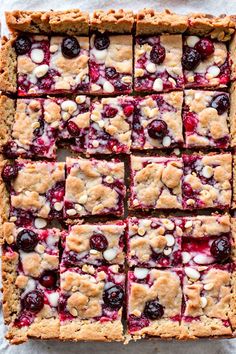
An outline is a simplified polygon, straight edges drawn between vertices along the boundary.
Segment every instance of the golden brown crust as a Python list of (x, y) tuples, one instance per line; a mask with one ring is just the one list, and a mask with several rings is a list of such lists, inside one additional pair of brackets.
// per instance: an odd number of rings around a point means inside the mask
[(120, 9), (121, 10), (113, 10), (111, 9), (106, 11), (102, 10), (95, 10), (90, 18), (90, 26), (92, 30), (98, 30), (102, 32), (106, 31), (114, 33), (131, 33), (131, 32), (133, 28), (135, 18), (133, 13), (132, 11)]
[[(233, 329), (234, 333), (235, 336), (236, 332), (236, 271), (235, 269), (232, 271), (231, 278), (231, 285), (232, 289), (230, 305), (229, 317), (232, 329)], [(234, 244), (235, 246), (235, 241), (236, 223), (236, 219), (232, 219), (233, 229), (234, 235), (233, 233), (234, 240)], [(235, 261), (235, 256), (234, 259)], [(235, 263), (234, 266), (235, 267)]]
[(14, 123), (15, 111), (15, 101), (6, 96), (2, 95), (0, 97), (0, 151), (1, 151), (4, 144), (6, 144), (9, 139), (13, 123)]
[(218, 16), (219, 17), (206, 14), (200, 13), (192, 13), (188, 15), (188, 28), (187, 32), (190, 34), (205, 35), (210, 35), (212, 39), (213, 37), (221, 41), (226, 41), (230, 40), (231, 36), (235, 31), (235, 22), (232, 17), (224, 15)]
[(42, 12), (38, 11), (23, 11), (17, 10), (10, 12), (6, 12), (6, 21), (8, 26), (11, 31), (18, 31), (34, 33), (36, 34), (41, 33), (64, 33), (72, 35), (79, 34), (83, 35), (88, 34), (89, 26), (89, 16), (87, 12), (83, 12), (78, 9), (71, 10)]
[(3, 240), (3, 223), (7, 221), (9, 213), (9, 194), (3, 181), (1, 176), (3, 168), (7, 161), (5, 160), (4, 159), (2, 155), (0, 155), (0, 201), (1, 199), (0, 206), (0, 244), (2, 244)]
[(229, 44), (229, 50), (231, 62), (231, 80), (235, 80), (236, 78), (236, 34), (234, 34)]
[(81, 341), (82, 340), (103, 341), (107, 342), (114, 341), (121, 341), (124, 339), (123, 334), (123, 328), (121, 323), (122, 322), (118, 320), (103, 322), (94, 321), (94, 322), (87, 320), (74, 320), (71, 322), (68, 321), (64, 323), (61, 323), (60, 328), (60, 339), (65, 340)]
[(232, 209), (236, 209), (236, 156), (233, 156), (233, 196), (232, 205)]
[(136, 34), (156, 34), (165, 32), (172, 33), (182, 33), (186, 31), (188, 23), (186, 15), (179, 15), (174, 13), (167, 9), (162, 12), (158, 12), (152, 9), (143, 9), (138, 12), (137, 17)]
[(16, 71), (17, 62), (16, 53), (14, 47), (14, 42), (15, 38), (13, 35), (9, 40), (6, 36), (2, 38), (0, 54), (0, 90), (7, 92), (15, 93), (17, 88), (17, 84)]
[(230, 124), (231, 140), (231, 147), (235, 147), (236, 145), (236, 83), (234, 83), (236, 82), (232, 83), (230, 90), (230, 105), (229, 120)]

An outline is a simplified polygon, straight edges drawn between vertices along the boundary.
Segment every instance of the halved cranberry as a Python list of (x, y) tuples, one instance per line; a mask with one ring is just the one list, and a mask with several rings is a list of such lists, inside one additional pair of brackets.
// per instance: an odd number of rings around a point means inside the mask
[(111, 118), (115, 117), (115, 116), (118, 112), (119, 111), (115, 108), (111, 107), (108, 106), (108, 108), (107, 106), (104, 112), (104, 116), (107, 118)]
[(17, 38), (15, 42), (15, 48), (17, 55), (23, 55), (29, 52), (31, 48), (31, 40), (26, 36), (22, 35)]
[(103, 50), (109, 47), (110, 43), (109, 37), (105, 34), (98, 33), (100, 34), (96, 34), (94, 41), (94, 45), (97, 50)]
[(56, 286), (57, 280), (57, 276), (55, 272), (51, 271), (46, 271), (40, 276), (39, 280), (40, 284), (44, 286), (46, 288), (55, 288)]
[(185, 183), (184, 183), (182, 187), (183, 189), (183, 194), (186, 196), (191, 197), (193, 194), (193, 190), (191, 186), (189, 185), (191, 184)]
[(164, 307), (157, 301), (159, 300), (153, 300), (151, 301), (150, 301), (145, 304), (144, 313), (146, 317), (152, 320), (160, 319), (164, 314)]
[(20, 249), (24, 251), (25, 252), (29, 252), (33, 251), (36, 246), (38, 242), (38, 237), (36, 233), (34, 231), (26, 229), (24, 229), (18, 233), (17, 237), (17, 241), (16, 241), (18, 249)]
[(221, 94), (212, 99), (211, 106), (211, 107), (216, 109), (219, 115), (223, 114), (225, 112), (229, 109), (229, 104), (230, 104), (228, 95), (226, 94)]
[(128, 105), (124, 107), (123, 110), (126, 117), (128, 117), (132, 115), (134, 110), (134, 106), (132, 105)]
[(185, 47), (182, 59), (182, 64), (185, 70), (193, 70), (197, 67), (201, 60), (201, 56), (199, 52), (196, 49), (188, 47)]
[(105, 304), (114, 309), (118, 309), (117, 310), (122, 306), (124, 298), (124, 292), (120, 285), (115, 285), (105, 290), (103, 295), (103, 299), (105, 303)]
[(69, 36), (68, 36), (63, 39), (63, 40), (61, 48), (62, 50), (62, 54), (67, 58), (74, 58), (79, 55), (80, 51), (80, 45), (78, 41), (75, 37)]
[(202, 38), (196, 43), (194, 47), (200, 54), (202, 59), (204, 59), (208, 57), (209, 56), (214, 53), (214, 45), (212, 41), (208, 38)]
[(213, 257), (216, 258), (217, 261), (221, 262), (225, 261), (230, 257), (231, 251), (231, 245), (229, 239), (226, 237), (222, 237), (213, 241), (212, 245), (211, 246), (210, 251)]
[(37, 313), (38, 312), (43, 308), (44, 304), (44, 297), (41, 291), (37, 290), (34, 290), (30, 292), (23, 298), (22, 303), (23, 306), (26, 310)]
[(12, 164), (6, 164), (3, 169), (2, 172), (2, 178), (4, 181), (5, 182), (9, 182), (13, 179), (17, 177), (18, 173), (18, 169), (16, 165)]
[(153, 63), (157, 64), (161, 64), (164, 60), (166, 55), (165, 48), (159, 44), (152, 46), (152, 49), (150, 53), (150, 59)]
[(70, 120), (67, 124), (67, 129), (70, 135), (73, 136), (79, 136), (80, 134), (80, 129), (76, 124), (75, 122), (71, 121)]
[(184, 126), (187, 132), (190, 133), (194, 132), (196, 127), (197, 127), (198, 120), (197, 119), (193, 114), (189, 112), (190, 113), (187, 113), (184, 117)]
[(108, 246), (108, 242), (106, 238), (103, 234), (95, 234), (90, 237), (90, 248), (93, 249), (100, 251), (102, 251), (106, 250)]
[(119, 74), (117, 72), (115, 68), (111, 67), (107, 67), (105, 70), (105, 74), (106, 78), (112, 79), (118, 77)]
[(91, 62), (90, 67), (90, 77), (92, 81), (92, 82), (96, 82), (99, 78), (100, 74), (99, 73), (99, 68), (96, 64), (92, 64)]
[(153, 120), (152, 122), (148, 124), (147, 128), (148, 134), (151, 138), (156, 139), (158, 139), (163, 137), (167, 134), (168, 130), (168, 126), (167, 125), (164, 121), (160, 120)]

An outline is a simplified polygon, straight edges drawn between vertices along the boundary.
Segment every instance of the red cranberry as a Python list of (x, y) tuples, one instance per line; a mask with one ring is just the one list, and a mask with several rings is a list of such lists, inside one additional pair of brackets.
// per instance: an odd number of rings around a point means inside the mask
[(38, 312), (43, 308), (44, 304), (44, 297), (41, 291), (37, 290), (33, 290), (27, 294), (26, 295), (23, 299), (22, 304), (25, 309), (29, 311), (37, 313)]
[(101, 33), (97, 34), (96, 35), (94, 41), (94, 45), (97, 50), (103, 50), (109, 47), (110, 43), (109, 37), (105, 34), (99, 34)]
[(107, 118), (111, 118), (115, 117), (118, 112), (119, 111), (115, 108), (111, 107), (108, 106), (105, 110), (104, 112), (104, 116)]
[(117, 310), (122, 306), (124, 298), (124, 292), (120, 285), (115, 285), (105, 290), (103, 295), (103, 299), (105, 303), (105, 304), (114, 309), (118, 309)]
[(164, 61), (166, 53), (165, 52), (165, 48), (159, 44), (153, 46), (151, 51), (150, 54), (150, 59), (153, 63), (157, 64), (161, 64)]
[(213, 42), (210, 39), (206, 38), (202, 38), (196, 43), (194, 47), (200, 54), (202, 59), (204, 59), (208, 57), (209, 56), (214, 53), (214, 46)]
[(74, 58), (79, 55), (80, 51), (80, 45), (78, 41), (75, 37), (69, 36), (68, 36), (63, 39), (61, 50), (62, 48), (62, 54), (67, 58)]
[(126, 117), (128, 117), (132, 115), (134, 110), (134, 106), (132, 105), (128, 105), (124, 107), (123, 110)]
[(201, 60), (201, 56), (199, 52), (195, 49), (194, 48), (186, 47), (184, 50), (183, 56), (182, 59), (182, 64), (185, 70), (193, 70), (197, 67)]
[(152, 122), (148, 124), (147, 128), (148, 134), (151, 138), (156, 139), (158, 139), (164, 137), (167, 133), (168, 129), (167, 125), (164, 121), (160, 120), (153, 120)]
[(90, 237), (90, 248), (93, 249), (100, 251), (102, 251), (106, 250), (108, 246), (108, 242), (105, 236), (101, 234), (95, 234)]
[(9, 164), (6, 164), (3, 169), (2, 172), (2, 178), (4, 181), (5, 182), (9, 182), (13, 179), (17, 177), (18, 173), (18, 169), (16, 165), (12, 164), (13, 165)]
[(185, 196), (190, 197), (193, 195), (193, 190), (191, 186), (189, 185), (191, 184), (185, 183), (184, 183), (182, 187), (183, 188), (183, 192)]
[(144, 309), (144, 313), (146, 317), (152, 320), (156, 320), (161, 318), (164, 314), (164, 307), (157, 301), (159, 300), (154, 300), (147, 302)]
[(118, 77), (119, 74), (117, 73), (116, 69), (112, 67), (109, 67), (105, 69), (105, 74), (106, 78), (111, 79)]
[(92, 81), (92, 82), (96, 82), (99, 78), (100, 74), (99, 73), (99, 69), (97, 65), (95, 64), (90, 64), (90, 77)]
[(34, 231), (30, 230), (24, 229), (18, 233), (16, 244), (17, 242), (17, 247), (25, 252), (29, 252), (33, 251), (36, 246), (38, 242), (38, 238), (37, 234)]
[(55, 288), (56, 286), (57, 280), (57, 276), (55, 272), (51, 271), (45, 271), (41, 276), (39, 279), (40, 284), (46, 288)]
[(29, 52), (31, 48), (31, 41), (28, 37), (21, 35), (23, 36), (18, 37), (16, 40), (15, 44), (15, 48), (17, 55), (23, 55)]
[(210, 251), (213, 257), (216, 258), (217, 261), (221, 262), (225, 261), (230, 257), (231, 251), (231, 245), (229, 239), (226, 237), (222, 237), (213, 241), (212, 245), (211, 246)]
[(198, 122), (196, 117), (191, 113), (187, 113), (184, 118), (184, 126), (187, 132), (194, 132)]
[(70, 135), (73, 136), (79, 136), (80, 134), (80, 129), (76, 124), (75, 122), (71, 121), (70, 120), (67, 124), (67, 129)]
[(211, 106), (211, 107), (216, 109), (219, 115), (223, 114), (225, 112), (229, 109), (229, 98), (227, 94), (221, 94), (212, 99)]

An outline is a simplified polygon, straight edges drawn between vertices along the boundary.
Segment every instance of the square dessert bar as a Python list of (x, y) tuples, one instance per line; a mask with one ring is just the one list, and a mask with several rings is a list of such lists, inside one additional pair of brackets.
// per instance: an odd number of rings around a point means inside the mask
[(131, 146), (131, 133), (134, 108), (134, 101), (132, 97), (124, 96), (109, 98), (103, 98), (99, 100), (96, 100), (92, 103), (90, 121), (90, 125), (88, 141), (88, 147), (87, 152), (90, 154), (108, 154), (113, 153), (117, 154), (122, 153), (129, 153)]
[(182, 207), (182, 194), (181, 187), (183, 171), (183, 164), (181, 158), (171, 157), (149, 157), (131, 156), (131, 175), (130, 196), (129, 203), (130, 209), (167, 209), (165, 208), (174, 209), (178, 209)]
[(230, 307), (231, 297), (231, 265), (227, 264), (228, 265), (217, 265), (206, 267), (184, 267), (183, 293), (184, 297), (183, 310), (183, 315), (181, 323), (181, 338), (191, 338), (215, 336), (228, 335), (232, 334), (229, 318), (231, 311)]
[(58, 244), (60, 235), (60, 231), (56, 229), (37, 230), (32, 228), (16, 228), (14, 224), (10, 223), (3, 224), (4, 240), (10, 245), (4, 244), (2, 262), (3, 286), (3, 310), (5, 322), (9, 324), (9, 329), (6, 336), (11, 343), (18, 344), (27, 341), (28, 337), (34, 337), (42, 339), (59, 338), (59, 323), (58, 312), (59, 290), (59, 278), (58, 274), (59, 260), (59, 253)]
[[(183, 230), (182, 226), (183, 224), (181, 218), (172, 218), (168, 219), (162, 218), (153, 218), (139, 219), (134, 217), (129, 219), (128, 220), (128, 260), (129, 266), (146, 267), (150, 268), (153, 267), (169, 267), (178, 266), (182, 264), (181, 253), (181, 246)], [(136, 272), (142, 272), (142, 268), (136, 268)]]
[(224, 92), (212, 91), (186, 90), (185, 94), (183, 112), (183, 121), (185, 132), (185, 142), (187, 148), (201, 147), (205, 147), (226, 149), (229, 145), (230, 141), (230, 137), (228, 125), (228, 114), (230, 102), (229, 101), (229, 94)]
[(124, 163), (117, 159), (110, 161), (92, 159), (88, 159), (78, 158), (80, 159), (67, 158), (66, 163), (67, 172), (65, 194), (65, 201), (64, 216), (67, 218), (73, 218), (90, 215), (104, 215), (111, 214), (119, 216), (123, 215), (124, 211), (125, 186), (124, 181)]
[(229, 54), (227, 48), (226, 43), (207, 37), (201, 37), (194, 35), (184, 37), (183, 52), (182, 63), (184, 71), (185, 87), (202, 87), (206, 88), (217, 87), (226, 87), (230, 81), (231, 71)]
[(36, 217), (47, 219), (61, 219), (63, 215), (63, 210), (65, 175), (65, 163), (59, 162), (43, 162), (41, 161), (33, 162), (25, 160), (16, 160), (15, 164), (12, 165), (8, 164), (5, 165), (2, 172), (2, 178), (9, 188), (10, 198), (10, 215), (18, 225), (21, 225), (24, 219), (32, 219)]
[(223, 215), (203, 216), (199, 215), (195, 217), (183, 217), (183, 229), (181, 253), (182, 257), (182, 262), (187, 266), (207, 266), (214, 263), (223, 263), (231, 261), (234, 256), (235, 250), (234, 239), (232, 229), (232, 225), (229, 214)]
[(183, 207), (186, 209), (194, 209), (211, 208), (226, 209), (231, 206), (232, 188), (231, 189), (232, 173), (232, 156), (229, 152), (224, 154), (194, 155), (183, 155), (184, 172), (182, 188), (183, 192)]
[(85, 265), (81, 268), (67, 268), (61, 267), (60, 280), (61, 278), (60, 307), (60, 339), (65, 340), (71, 340), (78, 341), (82, 340), (105, 341), (121, 341), (123, 338), (123, 328), (121, 320), (123, 303), (125, 298), (125, 275), (118, 265), (106, 266), (95, 268), (90, 265)]
[(117, 222), (106, 224), (92, 224), (74, 225), (69, 227), (69, 233), (65, 232), (63, 236), (63, 240), (62, 244), (63, 248), (63, 252), (61, 265), (67, 267), (80, 266), (84, 264), (91, 264), (95, 266), (114, 264), (124, 264), (124, 245), (126, 237), (126, 223), (122, 221), (117, 221)]
[(183, 145), (182, 120), (182, 116), (183, 92), (172, 92), (170, 93), (151, 95), (144, 97), (139, 97), (135, 98), (135, 109), (133, 119), (132, 142), (132, 148), (135, 149), (141, 150), (145, 149), (166, 148), (174, 147)]
[(180, 334), (181, 308), (182, 302), (182, 291), (181, 287), (182, 279), (182, 273), (181, 269), (175, 268), (164, 270), (155, 269), (135, 268), (134, 271), (128, 271), (128, 299), (127, 310), (128, 332), (135, 340), (144, 337), (149, 337), (178, 338)]

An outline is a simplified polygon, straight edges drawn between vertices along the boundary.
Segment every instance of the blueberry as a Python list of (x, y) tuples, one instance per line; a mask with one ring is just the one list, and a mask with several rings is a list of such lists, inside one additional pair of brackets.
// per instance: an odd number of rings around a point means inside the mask
[(159, 300), (154, 300), (150, 301), (145, 304), (144, 313), (146, 317), (152, 320), (156, 320), (161, 318), (164, 314), (164, 307), (157, 301)]
[(67, 58), (74, 58), (79, 55), (80, 51), (80, 45), (78, 41), (75, 37), (69, 36), (68, 36), (64, 38), (62, 44), (62, 54)]
[(228, 238), (224, 236), (225, 237), (217, 238), (216, 241), (215, 239), (211, 245), (210, 251), (213, 257), (216, 258), (217, 261), (222, 262), (226, 261), (230, 257), (231, 251), (231, 246), (230, 242)]
[(193, 70), (197, 67), (201, 60), (201, 56), (199, 52), (195, 49), (194, 48), (186, 47), (184, 50), (183, 56), (182, 59), (182, 64), (185, 70)]
[(16, 165), (12, 164), (6, 164), (3, 169), (2, 172), (2, 178), (4, 181), (5, 182), (9, 182), (13, 179), (17, 177), (18, 173), (18, 169)]
[(100, 33), (96, 35), (94, 41), (94, 45), (97, 50), (103, 50), (108, 48), (110, 44), (110, 42), (109, 37), (105, 34), (100, 34)]
[(219, 115), (223, 114), (225, 112), (229, 109), (229, 98), (227, 94), (221, 94), (212, 99), (211, 106), (211, 107), (216, 109)]
[(31, 48), (31, 40), (26, 36), (22, 35), (17, 38), (15, 42), (15, 48), (17, 55), (23, 55), (29, 52)]
[(105, 290), (103, 296), (104, 303), (110, 307), (117, 310), (122, 306), (124, 298), (124, 292), (120, 285), (115, 285)]

